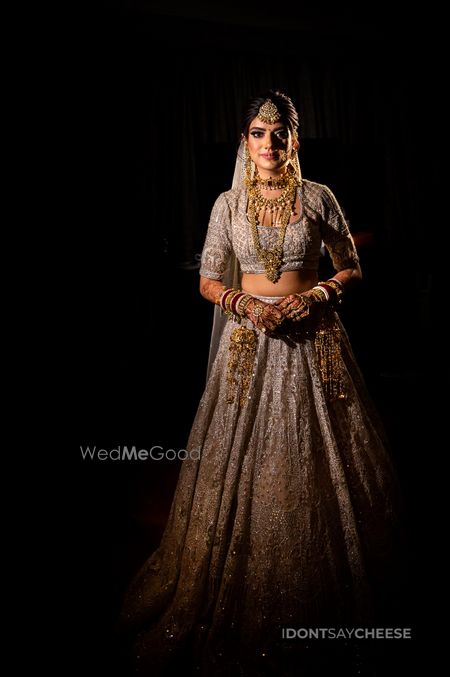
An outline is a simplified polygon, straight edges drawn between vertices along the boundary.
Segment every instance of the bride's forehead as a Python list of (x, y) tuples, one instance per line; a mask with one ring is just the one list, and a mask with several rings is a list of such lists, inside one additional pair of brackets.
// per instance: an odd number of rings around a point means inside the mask
[(281, 122), (278, 122), (273, 124), (269, 124), (265, 123), (257, 117), (252, 120), (250, 124), (250, 129), (257, 128), (261, 130), (265, 130), (274, 131), (280, 129), (285, 129), (286, 125)]

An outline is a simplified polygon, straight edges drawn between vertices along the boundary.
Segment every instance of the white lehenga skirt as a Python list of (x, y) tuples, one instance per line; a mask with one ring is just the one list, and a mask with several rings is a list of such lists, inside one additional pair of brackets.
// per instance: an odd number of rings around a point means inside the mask
[(282, 637), (286, 628), (373, 623), (374, 603), (386, 583), (396, 516), (396, 481), (379, 422), (357, 366), (345, 332), (337, 318), (341, 332), (341, 374), (345, 397), (331, 402), (327, 400), (314, 338), (316, 326), (311, 319), (297, 324), (295, 331), (273, 336), (257, 332), (249, 388), (242, 405), (239, 381), (230, 403), (230, 337), (238, 325), (230, 320), (225, 328), (211, 373), (197, 412), (186, 448), (192, 455), (183, 462), (168, 522), (160, 545), (136, 577), (127, 594), (120, 624), (132, 634), (136, 673), (143, 676), (168, 674), (180, 655), (186, 672), (205, 675), (270, 674), (288, 675), (292, 651), (298, 663), (299, 642), (295, 647)]

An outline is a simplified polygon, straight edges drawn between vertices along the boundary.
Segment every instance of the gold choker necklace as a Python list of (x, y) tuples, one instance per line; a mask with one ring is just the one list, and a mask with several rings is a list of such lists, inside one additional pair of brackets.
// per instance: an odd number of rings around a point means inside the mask
[(289, 179), (288, 175), (283, 175), (279, 177), (270, 177), (266, 179), (261, 178), (259, 175), (256, 178), (257, 184), (261, 190), (272, 190), (283, 189), (287, 187)]

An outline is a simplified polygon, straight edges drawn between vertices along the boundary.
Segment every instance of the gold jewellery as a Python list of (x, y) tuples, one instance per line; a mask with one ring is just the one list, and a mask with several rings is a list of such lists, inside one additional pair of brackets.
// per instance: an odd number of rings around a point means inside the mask
[(245, 327), (240, 327), (233, 330), (230, 337), (229, 356), (227, 371), (227, 402), (230, 404), (234, 402), (237, 392), (239, 392), (239, 406), (243, 407), (247, 401), (248, 393), (253, 373), (253, 368), (257, 346), (257, 342), (256, 331)]
[[(251, 179), (247, 177), (246, 181), (248, 190), (248, 218), (250, 223), (253, 240), (258, 259), (263, 263), (267, 278), (275, 284), (280, 277), (283, 258), (283, 250), (286, 231), (294, 206), (299, 182), (295, 174), (288, 171), (283, 177), (275, 179), (261, 179), (258, 175)], [(274, 248), (266, 249), (261, 245), (257, 227), (263, 223), (267, 212), (270, 217), (273, 225), (279, 225), (278, 240)], [(262, 194), (261, 189), (282, 189), (281, 195), (275, 198), (265, 198)]]
[[(247, 213), (251, 228), (253, 241), (258, 259), (262, 262), (268, 279), (275, 284), (280, 279), (283, 260), (283, 250), (286, 230), (295, 205), (297, 190), (301, 180), (297, 154), (294, 152), (284, 175), (280, 177), (263, 179), (257, 174), (246, 145), (245, 150), (245, 181), (248, 191), (248, 209)], [(277, 244), (271, 249), (265, 249), (261, 244), (258, 232), (258, 226), (263, 224), (267, 214), (271, 225), (279, 227)], [(270, 99), (266, 99), (259, 109), (257, 117), (267, 124), (272, 124), (280, 120), (281, 115), (276, 105)], [(281, 195), (275, 198), (267, 198), (262, 195), (262, 190), (282, 190)], [(286, 162), (289, 154), (281, 148), (278, 152), (281, 161)], [(294, 141), (298, 138), (294, 134)]]
[(257, 181), (259, 190), (276, 190), (285, 188), (287, 184), (285, 175), (279, 178), (271, 177), (267, 179), (264, 179), (258, 176)]
[(273, 124), (279, 120), (281, 116), (276, 106), (270, 99), (266, 99), (259, 109), (257, 117), (263, 122), (267, 124)]
[(346, 399), (343, 364), (342, 360), (341, 345), (342, 340), (340, 326), (333, 312), (326, 310), (322, 315), (315, 336), (315, 349), (318, 361), (321, 378), (323, 384), (326, 399), (330, 402), (341, 399)]

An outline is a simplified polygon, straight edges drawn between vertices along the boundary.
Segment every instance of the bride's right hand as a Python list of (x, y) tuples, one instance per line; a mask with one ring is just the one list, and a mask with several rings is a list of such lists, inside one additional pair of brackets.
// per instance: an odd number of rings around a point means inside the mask
[(274, 331), (285, 318), (284, 313), (278, 308), (274, 304), (266, 303), (257, 299), (251, 299), (246, 306), (245, 310), (245, 314), (251, 321), (258, 330), (265, 332)]

